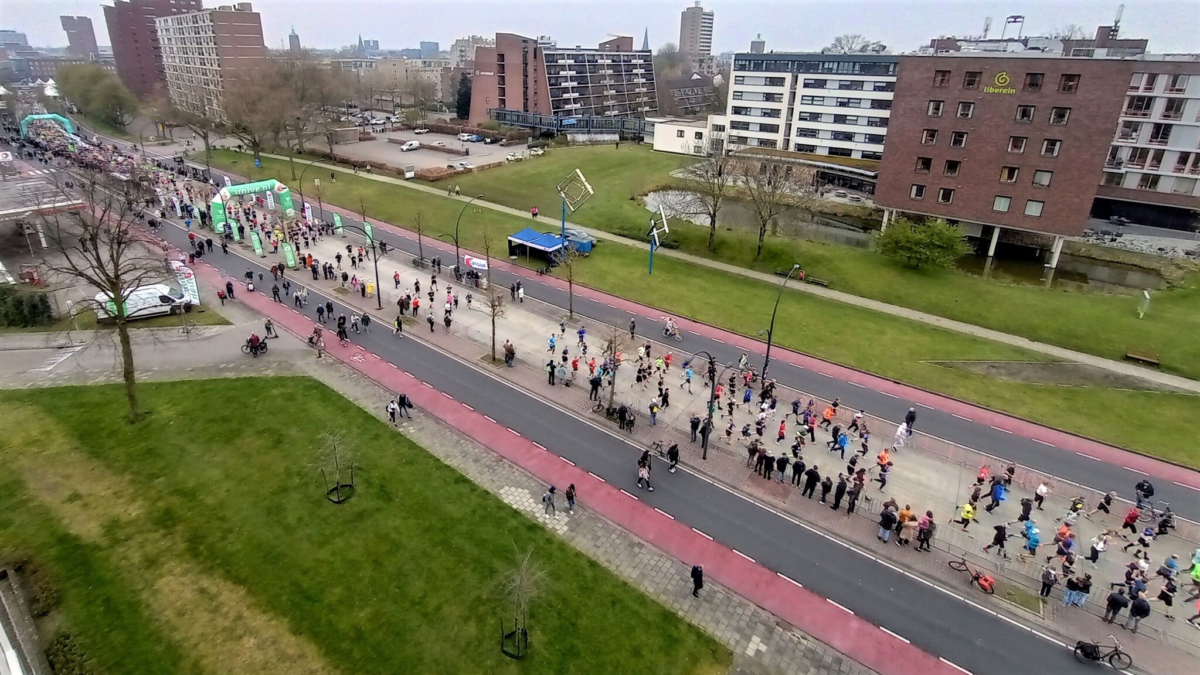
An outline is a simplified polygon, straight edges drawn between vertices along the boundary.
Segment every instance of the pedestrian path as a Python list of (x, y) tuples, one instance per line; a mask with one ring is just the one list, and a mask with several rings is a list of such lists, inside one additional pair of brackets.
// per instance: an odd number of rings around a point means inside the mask
[[(690, 393), (680, 375), (681, 354), (672, 354), (673, 367), (662, 377), (669, 404), (656, 415), (656, 425), (648, 424), (650, 399), (662, 403), (656, 377), (641, 386), (634, 382), (636, 346), (630, 342), (623, 347), (627, 364), (618, 370), (613, 389), (604, 388), (602, 400), (613, 390), (615, 405), (626, 404), (638, 414), (633, 437), (646, 447), (655, 441), (680, 444), (684, 464), (750, 495), (865, 546), (873, 545), (867, 534), (888, 497), (920, 514), (930, 509), (941, 526), (933, 544), (942, 556), (932, 565), (907, 549), (888, 549), (887, 556), (954, 584), (960, 581), (944, 568), (944, 556), (963, 554), (1030, 593), (1037, 588), (1048, 555), (1060, 570), (1052, 539), (1058, 526), (1053, 520), (1068, 511), (1069, 483), (1053, 489), (1043, 509), (1032, 513), (1046, 547), (1030, 560), (1021, 560), (1016, 551), (1024, 542), (1015, 523), (1010, 529), (1009, 559), (980, 551), (994, 536), (993, 525), (1016, 520), (1021, 497), (1031, 496), (1037, 485), (1022, 473), (1016, 477), (1013, 494), (992, 513), (981, 512), (966, 531), (946, 523), (968, 499), (987, 457), (966, 452), (953, 459), (928, 450), (938, 442), (917, 432), (892, 454), (895, 468), (885, 488), (870, 482), (855, 509), (855, 521), (800, 495), (800, 488), (792, 484), (792, 466), (785, 468), (783, 483), (758, 477), (748, 465), (741, 428), (753, 422), (757, 410), (741, 403), (741, 387), (732, 419), (721, 412), (706, 461), (697, 444), (690, 442), (690, 419), (704, 413), (709, 394), (697, 367)], [(612, 331), (602, 325), (566, 319), (564, 310), (530, 299), (519, 303), (510, 301), (498, 323), (496, 345), (511, 341), (517, 356), (514, 368), (498, 370), (504, 377), (580, 415), (592, 415), (587, 384), (588, 360), (603, 361), (603, 337)], [(387, 329), (396, 314), (396, 300), (406, 293), (416, 296), (412, 284), (419, 281), (422, 310), (404, 330), (472, 362), (487, 355), (491, 342), (490, 316), (482, 307), (483, 289), (459, 285), (441, 275), (432, 305), (435, 321), (432, 330), (424, 323), (429, 311), (430, 274), (386, 256), (380, 263), (384, 313), (376, 314), (377, 300), (360, 291), (342, 295), (343, 300), (374, 316), (375, 330)], [(1123, 511), (1117, 502), (1112, 515), (1080, 518), (1073, 529), (1080, 559), (1075, 563), (1075, 574), (1092, 573), (1094, 580), (1090, 611), (1101, 607), (1110, 582), (1123, 580), (1125, 568), (1134, 558), (1118, 549), (1126, 543), (1116, 537), (1093, 569), (1083, 561), (1091, 540), (1105, 530), (1119, 530)], [(765, 445), (772, 456), (787, 455), (796, 430), (796, 416), (790, 415), (791, 401), (817, 399), (819, 412), (828, 403), (805, 392), (782, 391), (778, 394), (779, 406), (770, 419)], [(1151, 543), (1148, 574), (1152, 598), (1159, 590), (1154, 571), (1173, 552), (1185, 569), (1196, 546), (1169, 536)], [(809, 467), (819, 466), (822, 477), (847, 473), (842, 456), (824, 449), (830, 434), (820, 429), (802, 452)], [(1200, 644), (1200, 634), (1157, 613), (1143, 625), (1143, 634), (1172, 639), (1181, 644)], [(872, 439), (859, 466), (873, 465), (880, 449), (894, 446), (896, 429), (872, 418)], [(300, 251), (329, 262), (356, 238), (325, 237)], [(569, 386), (549, 386), (545, 366), (551, 358), (557, 366), (566, 347)], [(341, 281), (312, 281), (310, 274), (290, 272), (291, 283), (313, 285), (328, 291), (341, 288)], [(1079, 619), (1046, 607), (1043, 619), (1059, 630)], [(571, 363), (582, 354), (577, 334), (582, 327), (589, 350), (575, 372)], [(211, 261), (232, 277), (240, 277), (239, 261), (224, 266), (222, 256)], [(345, 271), (374, 279), (371, 261), (356, 270), (343, 263)], [(448, 331), (440, 321), (448, 292), (452, 321)], [(845, 428), (854, 412), (842, 407), (834, 420)], [(652, 354), (665, 356), (674, 347), (649, 341)], [(773, 440), (780, 421), (785, 421), (785, 441), (777, 445)], [(260, 288), (271, 295), (275, 283), (268, 278)], [(666, 478), (661, 461), (655, 472), (656, 481)], [(733, 439), (726, 438), (725, 427), (734, 422)], [(1181, 605), (1187, 593), (1181, 581), (1178, 599)], [(860, 447), (861, 437), (853, 437), (852, 449)], [(1005, 467), (997, 465), (988, 468), (998, 475)], [(728, 371), (718, 377), (725, 384)], [(400, 276), (399, 289), (392, 278)]]
[[(1085, 364), (1111, 372), (1144, 379), (1200, 394), (1200, 381), (1194, 380), (1076, 351), (1002, 332), (823, 287), (806, 284), (797, 284), (786, 288), (790, 291), (807, 293), (899, 317), (1041, 353), (1059, 359)], [(658, 255), (673, 257), (694, 264), (774, 284), (778, 284), (778, 278), (771, 275), (674, 250), (665, 248), (657, 251)], [(470, 198), (450, 195), (445, 190), (384, 175), (358, 174), (362, 177), (465, 202)], [(583, 230), (600, 240), (607, 240), (629, 245), (634, 243), (630, 239), (568, 221), (567, 226)], [(473, 202), (478, 206), (517, 217), (528, 218), (526, 211), (480, 200)], [(315, 162), (316, 166), (326, 170), (350, 173), (344, 167), (323, 162)], [(265, 157), (287, 160), (287, 156), (261, 153)]]

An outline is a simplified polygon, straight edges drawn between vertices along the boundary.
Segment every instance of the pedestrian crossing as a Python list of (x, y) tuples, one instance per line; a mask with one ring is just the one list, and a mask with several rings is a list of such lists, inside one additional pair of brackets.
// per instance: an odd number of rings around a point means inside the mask
[(57, 169), (40, 169), (36, 170), (23, 172), (23, 176), (36, 176), (49, 175), (54, 173), (58, 171)]

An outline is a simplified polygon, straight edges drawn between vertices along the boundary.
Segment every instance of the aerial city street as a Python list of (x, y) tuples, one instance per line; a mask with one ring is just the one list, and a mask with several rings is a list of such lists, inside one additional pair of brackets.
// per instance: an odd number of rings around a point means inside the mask
[(170, 673), (792, 673), (910, 675), (1119, 672), (1194, 674), (1200, 644), (1200, 296), (1200, 17), (1186, 0), (1063, 6), (897, 2), (768, 4), (754, 0), (600, 6), (478, 2), (291, 3), (269, 0), (206, 7), (200, 0), (4, 1), (0, 95), (0, 574), (0, 672), (26, 675)]

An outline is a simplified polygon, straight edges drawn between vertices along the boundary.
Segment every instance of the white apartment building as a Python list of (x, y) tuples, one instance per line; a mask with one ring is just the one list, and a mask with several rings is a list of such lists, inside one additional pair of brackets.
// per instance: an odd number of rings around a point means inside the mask
[(452, 45), (448, 55), (454, 68), (465, 68), (468, 63), (473, 63), (475, 59), (475, 52), (478, 47), (495, 47), (495, 40), (480, 36), (472, 35), (468, 37), (456, 39)]
[(1200, 210), (1200, 55), (1163, 56), (1145, 55), (1139, 59), (1128, 88), (1124, 107), (1120, 115), (1117, 131), (1106, 161), (1104, 177), (1097, 198), (1109, 202), (1107, 212), (1128, 217), (1136, 222), (1169, 220), (1187, 222), (1190, 215)]
[(740, 53), (734, 59), (726, 114), (728, 127), (726, 143), (731, 150), (747, 147), (762, 147), (819, 155), (870, 160), (881, 160), (885, 142), (896, 78), (897, 56), (876, 54)]

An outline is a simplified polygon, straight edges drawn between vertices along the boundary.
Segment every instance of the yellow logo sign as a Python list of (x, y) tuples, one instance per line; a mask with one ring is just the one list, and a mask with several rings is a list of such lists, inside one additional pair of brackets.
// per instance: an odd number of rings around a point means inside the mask
[(994, 82), (999, 87), (1006, 87), (1010, 83), (1010, 79), (1006, 71), (1000, 71), (996, 76)]
[(985, 85), (983, 89), (984, 93), (989, 94), (1002, 94), (1009, 95), (1017, 93), (1015, 89), (1008, 86), (1011, 80), (1006, 70), (997, 73), (994, 79), (995, 86)]

